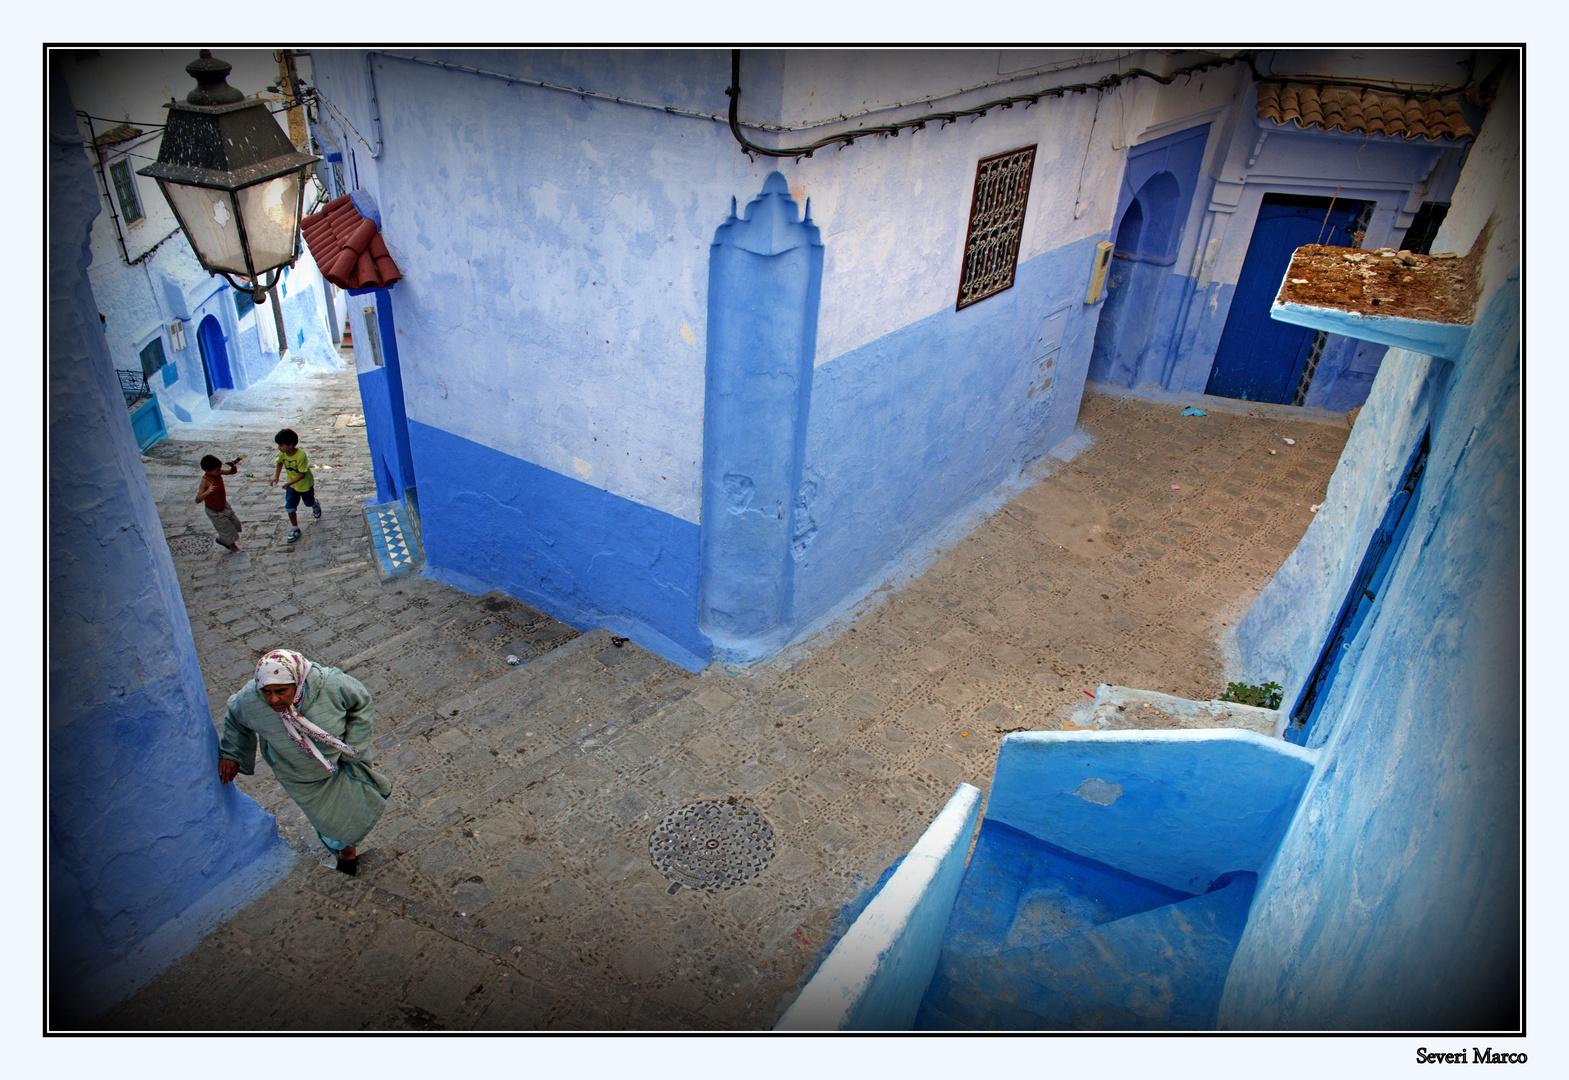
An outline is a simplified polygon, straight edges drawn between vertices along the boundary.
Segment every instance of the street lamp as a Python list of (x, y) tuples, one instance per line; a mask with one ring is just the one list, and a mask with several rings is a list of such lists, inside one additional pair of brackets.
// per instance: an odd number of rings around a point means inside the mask
[(292, 266), (298, 254), (305, 170), (320, 158), (296, 150), (260, 98), (248, 98), (225, 82), (232, 65), (204, 51), (184, 69), (199, 83), (182, 102), (170, 100), (166, 127), (155, 163), (137, 171), (156, 180), (203, 267), (261, 303), (276, 284), (284, 266)]

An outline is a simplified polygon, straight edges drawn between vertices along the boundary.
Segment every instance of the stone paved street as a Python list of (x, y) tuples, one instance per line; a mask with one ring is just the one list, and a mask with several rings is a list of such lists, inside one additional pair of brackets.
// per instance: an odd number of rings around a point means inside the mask
[[(179, 574), (215, 719), (263, 650), (283, 645), (354, 674), (376, 695), (377, 765), (394, 778), (395, 792), (353, 879), (332, 871), (306, 823), (263, 766), (240, 786), (278, 816), (281, 835), (301, 855), (292, 875), (211, 933), (196, 950), (101, 1021), (105, 1030), (754, 1029), (772, 1027), (833, 935), (837, 919), (908, 849), (962, 780), (986, 789), (1002, 732), (1063, 726), (1102, 681), (1207, 700), (1226, 687), (1219, 642), (1305, 530), (1349, 432), (1344, 419), (1278, 407), (1206, 402), (1208, 417), (1181, 417), (1179, 404), (1087, 392), (1079, 422), (1089, 445), (1069, 460), (1046, 459), (1035, 482), (908, 584), (876, 593), (847, 627), (757, 671), (688, 673), (599, 629), (580, 634), (498, 593), (476, 598), (418, 576), (379, 578), (361, 505), (375, 493), (354, 374), (345, 368), (230, 395), (222, 422), (155, 445), (144, 460)], [(772, 862), (755, 879), (720, 893), (675, 887), (650, 861), (649, 838), (663, 816), (696, 800), (734, 798), (762, 812), (776, 837)], [(269, 487), (276, 429), (298, 429), (327, 512), (289, 547), (280, 489)], [(248, 455), (228, 490), (245, 527), (238, 557), (215, 548), (195, 495), (201, 455)]]

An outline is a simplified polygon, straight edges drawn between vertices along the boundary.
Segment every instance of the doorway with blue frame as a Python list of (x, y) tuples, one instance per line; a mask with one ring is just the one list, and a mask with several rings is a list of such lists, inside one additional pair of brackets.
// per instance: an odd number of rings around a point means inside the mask
[(1301, 404), (1307, 389), (1304, 372), (1310, 381), (1314, 349), (1323, 350), (1322, 334), (1314, 330), (1272, 320), (1269, 312), (1295, 249), (1304, 245), (1358, 246), (1357, 230), (1364, 227), (1372, 206), (1361, 201), (1271, 193), (1263, 198), (1205, 390), (1206, 395), (1280, 404)]
[(1399, 484), (1388, 503), (1384, 517), (1373, 534), (1313, 670), (1290, 714), (1291, 718), (1283, 736), (1288, 742), (1307, 746), (1343, 661), (1356, 643), (1362, 626), (1368, 621), (1389, 577), (1414, 517), (1414, 506), (1430, 448), (1430, 433), (1425, 430), (1407, 464)]
[(223, 332), (216, 318), (209, 313), (198, 326), (197, 339), (209, 400), (219, 391), (233, 389), (233, 382)]

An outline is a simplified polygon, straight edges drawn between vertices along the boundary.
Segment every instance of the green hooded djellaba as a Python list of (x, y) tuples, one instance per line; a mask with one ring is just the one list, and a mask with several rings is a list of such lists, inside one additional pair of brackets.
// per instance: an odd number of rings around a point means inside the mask
[(289, 735), (279, 714), (264, 701), (255, 678), (228, 699), (218, 756), (236, 761), (241, 774), (254, 775), (257, 748), (284, 790), (302, 810), (319, 835), (349, 846), (358, 844), (372, 829), (381, 815), (391, 791), (391, 779), (372, 767), (372, 695), (359, 681), (337, 669), (308, 662), (303, 689), (293, 711), (358, 752), (355, 758), (330, 745), (312, 741), (313, 748), (335, 769), (331, 772), (308, 750), (300, 747)]

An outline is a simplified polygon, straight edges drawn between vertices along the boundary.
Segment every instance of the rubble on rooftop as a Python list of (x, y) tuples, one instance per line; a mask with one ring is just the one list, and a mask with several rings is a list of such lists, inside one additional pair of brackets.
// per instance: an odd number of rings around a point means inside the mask
[(1476, 298), (1475, 266), (1472, 259), (1452, 253), (1421, 254), (1384, 248), (1376, 251), (1306, 244), (1295, 252), (1276, 300), (1277, 304), (1291, 304), (1340, 310), (1352, 313), (1467, 326), (1473, 321)]

